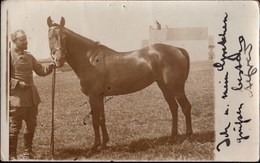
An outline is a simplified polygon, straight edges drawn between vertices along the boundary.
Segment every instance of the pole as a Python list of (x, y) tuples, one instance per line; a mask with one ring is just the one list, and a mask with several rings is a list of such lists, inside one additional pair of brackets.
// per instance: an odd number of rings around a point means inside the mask
[(55, 82), (56, 72), (56, 68), (53, 69), (52, 78), (52, 123), (51, 138), (51, 158), (53, 161), (54, 155), (54, 105), (55, 89)]
[[(8, 8), (6, 11), (6, 62), (7, 60), (6, 65), (6, 75), (5, 73), (6, 77), (6, 100), (7, 106), (8, 106), (9, 102), (8, 103), (9, 99), (8, 101), (9, 91), (9, 84), (8, 86), (9, 80), (9, 59), (10, 61), (9, 57), (10, 57), (8, 53), (9, 53), (9, 47), (8, 32)], [(7, 118), (9, 114), (9, 107), (8, 107), (7, 108), (6, 115)]]

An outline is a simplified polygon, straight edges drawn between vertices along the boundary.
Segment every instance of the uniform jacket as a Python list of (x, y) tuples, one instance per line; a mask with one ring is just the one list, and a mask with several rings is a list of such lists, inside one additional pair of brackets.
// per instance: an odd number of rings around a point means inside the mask
[[(45, 67), (38, 63), (34, 57), (28, 52), (27, 51), (19, 52), (14, 48), (12, 50), (11, 48), (10, 59), (10, 106), (13, 107), (30, 107), (34, 105), (38, 105), (39, 104), (41, 100), (37, 89), (34, 83), (33, 78), (33, 70), (37, 75), (41, 76), (45, 76), (51, 73), (53, 71), (52, 70)], [(27, 88), (23, 88), (19, 87), (19, 81), (24, 81), (25, 83), (29, 85), (29, 87)]]

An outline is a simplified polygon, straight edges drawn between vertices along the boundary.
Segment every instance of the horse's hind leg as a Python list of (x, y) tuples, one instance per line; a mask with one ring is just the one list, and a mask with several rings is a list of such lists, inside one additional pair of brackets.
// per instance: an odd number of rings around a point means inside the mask
[(174, 97), (174, 94), (169, 90), (164, 82), (160, 81), (157, 82), (157, 83), (160, 89), (161, 89), (165, 99), (167, 102), (169, 106), (172, 116), (172, 131), (171, 135), (174, 139), (175, 137), (178, 133), (178, 105)]
[(175, 96), (177, 100), (180, 105), (185, 116), (186, 122), (186, 132), (187, 136), (188, 136), (192, 135), (193, 131), (192, 132), (191, 111), (191, 104), (190, 104), (184, 91), (184, 88), (182, 92), (183, 93), (178, 94)]

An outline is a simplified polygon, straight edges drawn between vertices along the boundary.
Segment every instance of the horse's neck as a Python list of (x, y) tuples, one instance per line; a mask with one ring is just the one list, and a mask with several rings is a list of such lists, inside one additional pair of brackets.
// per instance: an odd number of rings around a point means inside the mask
[(91, 40), (73, 32), (67, 29), (65, 29), (66, 39), (66, 52), (67, 50), (66, 56), (66, 60), (76, 74), (81, 79), (85, 78), (88, 74), (88, 73), (92, 71), (94, 67), (93, 66), (90, 62), (90, 58), (98, 54), (102, 54), (103, 53), (100, 51), (106, 51), (103, 54), (108, 55), (113, 55), (120, 54), (120, 53), (116, 51), (105, 46), (99, 44), (99, 42), (95, 42)]
[(87, 69), (88, 69), (89, 66), (91, 66), (89, 60), (89, 55), (86, 54), (88, 54), (95, 49), (95, 42), (91, 40), (81, 36), (69, 30), (67, 30), (65, 31), (66, 35), (66, 60), (67, 62), (71, 67), (77, 75), (79, 77), (80, 77), (80, 73), (84, 68)]

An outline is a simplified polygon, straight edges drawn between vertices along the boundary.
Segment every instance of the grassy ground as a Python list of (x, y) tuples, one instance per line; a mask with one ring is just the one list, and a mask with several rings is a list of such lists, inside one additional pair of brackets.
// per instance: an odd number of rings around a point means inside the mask
[[(172, 121), (170, 111), (166, 102), (158, 86), (154, 84), (141, 91), (126, 95), (116, 96), (111, 99), (105, 104), (107, 129), (110, 137), (109, 147), (90, 157), (87, 154), (94, 141), (94, 134), (91, 122), (91, 118), (87, 116), (90, 110), (89, 104), (83, 104), (88, 100), (80, 90), (79, 81), (73, 72), (57, 73), (56, 83), (55, 106), (55, 160), (210, 160), (214, 159), (214, 144), (215, 140), (214, 123), (214, 102), (213, 71), (212, 64), (208, 62), (195, 62), (191, 64), (191, 71), (186, 86), (186, 93), (192, 105), (192, 119), (194, 135), (190, 139), (185, 139), (185, 118), (180, 108), (179, 111), (179, 131), (180, 135), (176, 142), (169, 141), (168, 137), (171, 132), (171, 125)], [(34, 140), (34, 149), (38, 159), (49, 160), (50, 150), (51, 120), (51, 75), (45, 77), (35, 77), (35, 83), (38, 88), (42, 101), (39, 107), (38, 124)], [(19, 143), (19, 154), (21, 154), (22, 146), (22, 137), (20, 134)], [(84, 120), (86, 125), (82, 124)]]

